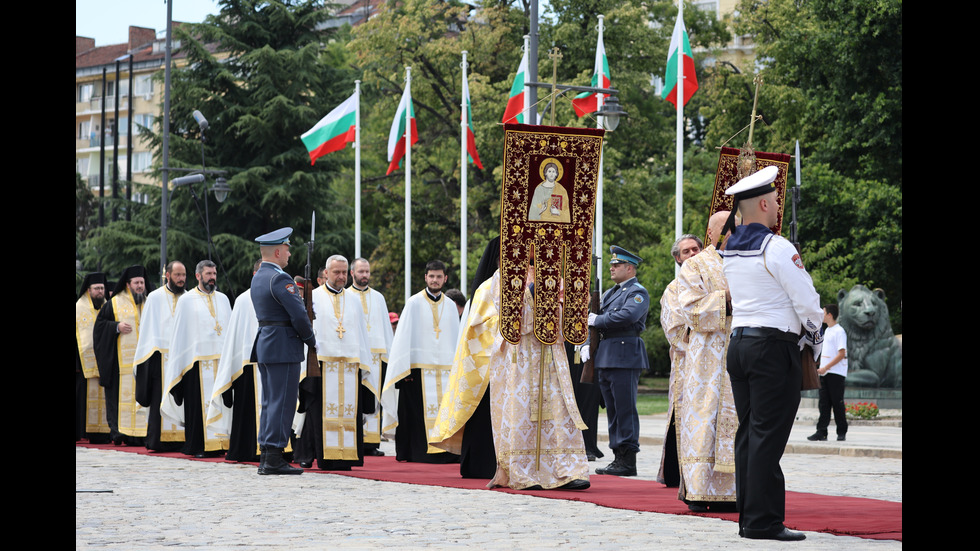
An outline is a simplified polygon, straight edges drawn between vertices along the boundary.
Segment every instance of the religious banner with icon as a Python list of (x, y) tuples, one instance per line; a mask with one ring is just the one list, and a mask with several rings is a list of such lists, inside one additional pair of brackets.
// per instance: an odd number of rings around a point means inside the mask
[[(725, 191), (741, 179), (771, 165), (777, 166), (778, 172), (775, 182), (777, 191), (777, 199), (780, 215), (776, 226), (770, 229), (779, 236), (781, 230), (783, 209), (786, 198), (786, 186), (789, 164), (792, 158), (790, 154), (759, 152), (749, 152), (743, 153), (739, 148), (722, 147), (717, 170), (709, 217), (719, 211), (731, 209), (733, 200), (732, 196), (725, 195)], [(752, 166), (754, 157), (754, 169)]]
[(512, 124), (506, 124), (501, 195), (501, 250), (500, 254), (501, 306), (499, 326), (502, 336), (512, 344), (520, 341), (520, 319), (529, 265), (534, 267), (534, 335), (544, 344), (555, 344), (561, 335), (572, 344), (584, 343), (588, 335), (587, 321), (592, 260), (592, 241), (603, 130)]

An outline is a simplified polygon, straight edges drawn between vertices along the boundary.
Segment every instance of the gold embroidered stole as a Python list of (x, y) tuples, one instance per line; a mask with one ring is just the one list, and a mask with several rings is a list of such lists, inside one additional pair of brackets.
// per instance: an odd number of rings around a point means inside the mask
[(136, 383), (133, 373), (133, 361), (138, 340), (140, 318), (142, 307), (136, 305), (130, 292), (126, 291), (112, 299), (113, 310), (115, 321), (128, 323), (134, 330), (127, 334), (120, 333), (117, 338), (118, 390), (118, 430), (123, 434), (134, 437), (145, 437), (147, 428), (147, 410), (138, 404), (135, 399)]

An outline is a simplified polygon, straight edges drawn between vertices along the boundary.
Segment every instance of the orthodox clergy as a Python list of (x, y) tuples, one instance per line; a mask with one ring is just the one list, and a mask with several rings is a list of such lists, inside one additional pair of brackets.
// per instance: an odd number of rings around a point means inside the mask
[[(402, 461), (436, 463), (449, 463), (458, 461), (458, 456), (428, 445), (427, 435), (435, 424), (443, 394), (448, 387), (450, 371), (457, 342), (459, 315), (454, 302), (443, 297), (442, 288), (446, 280), (445, 266), (441, 261), (433, 260), (426, 264), (426, 288), (409, 298), (399, 318), (399, 330), (395, 332), (390, 353), (390, 360), (383, 388), (382, 403), (387, 412), (397, 412), (397, 427), (395, 431), (396, 459)], [(386, 424), (384, 429), (387, 435), (394, 426)]]
[[(357, 258), (351, 264), (352, 286), (348, 289), (360, 302), (364, 315), (371, 354), (371, 374), (378, 374), (377, 380), (382, 382), (387, 365), (388, 355), (393, 339), (393, 333), (386, 301), (382, 294), (369, 286), (371, 273), (369, 262), (363, 258)], [(382, 407), (376, 407), (374, 413), (365, 414), (364, 439), (364, 455), (383, 456), (384, 452), (380, 450)], [(368, 387), (372, 378), (362, 378), (361, 400), (374, 399), (380, 395), (380, 387)]]
[(675, 425), (680, 471), (679, 498), (686, 502), (692, 510), (721, 509), (734, 510), (735, 491), (734, 439), (738, 424), (730, 379), (726, 369), (726, 356), (731, 325), (731, 299), (721, 257), (715, 247), (728, 216), (729, 211), (720, 211), (710, 217), (707, 232), (709, 245), (684, 263), (677, 279), (680, 310), (686, 326), (690, 328), (689, 342), (679, 385), (680, 397)]
[[(212, 392), (207, 406), (206, 425), (223, 439), (228, 438), (229, 444), (225, 459), (232, 461), (255, 461), (259, 455), (257, 436), (260, 411), (256, 404), (260, 403), (261, 385), (256, 363), (250, 361), (250, 355), (259, 327), (251, 297), (251, 290), (247, 289), (236, 298), (227, 332), (223, 342)], [(260, 260), (253, 265), (253, 276), (261, 264)]]
[(107, 443), (109, 439), (109, 427), (106, 417), (106, 409), (105, 395), (98, 378), (99, 374), (94, 343), (93, 331), (98, 312), (105, 302), (105, 276), (102, 272), (88, 273), (83, 280), (75, 307), (76, 312), (76, 378), (76, 442), (85, 436), (91, 443)]
[(110, 439), (117, 444), (142, 445), (147, 425), (147, 411), (136, 402), (135, 395), (136, 382), (133, 373), (133, 358), (138, 339), (142, 309), (146, 299), (147, 286), (145, 269), (141, 266), (131, 266), (124, 271), (117, 282), (112, 299), (99, 310), (94, 329), (94, 340), (101, 384), (105, 389), (107, 419), (110, 429)]
[[(678, 281), (676, 277), (667, 285), (660, 300), (661, 310), (661, 325), (669, 344), (669, 355), (671, 366), (668, 387), (668, 410), (667, 415), (668, 423), (665, 435), (660, 467), (657, 477), (657, 481), (669, 487), (679, 487), (680, 473), (676, 442), (675, 417), (678, 413), (680, 400), (683, 395), (678, 388), (683, 378), (684, 360), (687, 350), (689, 329), (685, 322), (678, 299)], [(703, 245), (701, 239), (692, 234), (683, 234), (673, 244), (671, 253), (678, 267), (682, 266), (686, 260), (700, 252)]]
[[(562, 337), (555, 344), (545, 345), (533, 334), (534, 268), (530, 267), (525, 283), (519, 344), (513, 345), (499, 338), (490, 359), (491, 418), (498, 466), (488, 488), (501, 487), (529, 490), (556, 489), (580, 490), (589, 488), (589, 471), (582, 432), (586, 426), (581, 418), (575, 399)], [(500, 310), (500, 271), (493, 277), (490, 292)]]
[(164, 393), (161, 409), (163, 416), (184, 426), (185, 443), (181, 451), (186, 454), (201, 457), (219, 455), (227, 446), (227, 440), (222, 441), (214, 430), (205, 426), (205, 408), (212, 393), (219, 357), (230, 320), (231, 308), (228, 298), (223, 293), (216, 291), (216, 265), (209, 260), (201, 260), (194, 271), (199, 284), (179, 300), (175, 312), (174, 326), (164, 373)]
[(488, 244), (474, 275), (472, 298), (464, 310), (448, 388), (443, 396), (437, 421), (430, 437), (433, 446), (460, 455), (460, 473), (463, 478), (492, 478), (496, 470), (496, 458), (490, 414), (489, 371), (490, 355), (496, 341), (501, 341), (498, 326), (498, 315), (492, 292), (493, 276), (499, 266), (500, 238), (495, 236)]
[(312, 466), (312, 460), (316, 459), (319, 468), (325, 470), (349, 470), (354, 466), (363, 466), (363, 425), (362, 410), (373, 412), (376, 406), (374, 396), (370, 396), (370, 403), (362, 404), (360, 390), (362, 378), (370, 381), (368, 387), (379, 388), (378, 374), (372, 371), (372, 357), (360, 299), (345, 290), (349, 262), (343, 256), (335, 255), (326, 260), (325, 284), (313, 290), (314, 328), (322, 376), (313, 376), (308, 372), (300, 384), (301, 410), (305, 410), (306, 418), (297, 444), (296, 459), (303, 466)]
[(144, 407), (149, 408), (145, 446), (151, 451), (166, 452), (179, 450), (184, 440), (183, 429), (171, 420), (165, 423), (159, 410), (162, 398), (163, 370), (168, 355), (177, 301), (185, 291), (186, 267), (179, 261), (174, 260), (167, 264), (165, 271), (166, 282), (164, 286), (150, 293), (143, 308), (139, 336), (135, 352), (136, 400)]

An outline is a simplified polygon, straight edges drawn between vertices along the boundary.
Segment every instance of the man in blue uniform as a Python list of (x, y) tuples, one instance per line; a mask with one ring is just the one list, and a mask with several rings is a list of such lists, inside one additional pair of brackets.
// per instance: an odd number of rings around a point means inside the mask
[[(818, 295), (797, 251), (790, 242), (769, 230), (779, 221), (780, 211), (774, 181), (778, 172), (775, 166), (769, 166), (741, 180), (725, 192), (734, 196), (732, 215), (722, 232), (733, 231), (722, 253), (733, 307), (732, 331), (727, 358), (727, 366), (739, 421), (734, 444), (735, 462), (736, 505), (739, 512), (739, 535), (747, 538), (793, 541), (805, 539), (805, 534), (785, 528), (785, 482), (779, 463), (789, 437), (799, 404), (802, 372), (800, 351), (805, 342), (810, 344), (819, 358), (821, 339), (819, 332), (823, 315)], [(734, 227), (735, 211), (741, 211), (743, 225)]]
[(644, 343), (640, 335), (645, 327), (650, 302), (648, 292), (636, 279), (636, 269), (641, 258), (618, 246), (611, 246), (610, 275), (616, 285), (602, 296), (600, 314), (589, 313), (588, 324), (599, 330), (601, 338), (594, 361), (599, 385), (606, 408), (609, 428), (609, 446), (616, 458), (606, 467), (597, 469), (595, 473), (622, 476), (636, 476), (636, 455), (639, 450), (639, 421), (636, 404), (638, 382), (641, 371), (649, 367)]
[(290, 256), (289, 239), (293, 229), (286, 227), (256, 238), (261, 247), (262, 263), (254, 275), (251, 284), (251, 296), (259, 326), (251, 357), (252, 363), (257, 361), (262, 385), (262, 400), (258, 441), (261, 453), (258, 475), (301, 474), (302, 469), (292, 467), (282, 459), (282, 453), (289, 440), (292, 422), (296, 408), (301, 363), (304, 359), (303, 343), (311, 347), (316, 347), (314, 334), (298, 291), (291, 277), (282, 270), (286, 265)]

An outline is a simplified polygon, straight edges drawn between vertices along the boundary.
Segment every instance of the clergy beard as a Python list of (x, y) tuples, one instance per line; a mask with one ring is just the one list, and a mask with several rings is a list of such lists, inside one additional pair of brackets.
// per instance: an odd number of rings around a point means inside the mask
[(91, 299), (93, 306), (96, 310), (101, 309), (102, 305), (106, 302), (105, 301), (104, 297), (91, 297)]
[(134, 293), (132, 294), (134, 302), (134, 303), (138, 305), (142, 304), (145, 300), (146, 296), (144, 293)]
[(209, 294), (213, 292), (216, 288), (216, 282), (212, 280), (204, 284), (204, 288)]
[(180, 295), (184, 293), (185, 289), (182, 287), (176, 287), (172, 284), (173, 283), (168, 281), (167, 283), (167, 287), (170, 291), (171, 292), (176, 295)]

